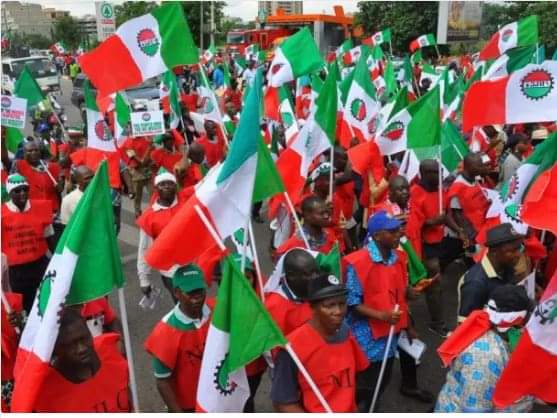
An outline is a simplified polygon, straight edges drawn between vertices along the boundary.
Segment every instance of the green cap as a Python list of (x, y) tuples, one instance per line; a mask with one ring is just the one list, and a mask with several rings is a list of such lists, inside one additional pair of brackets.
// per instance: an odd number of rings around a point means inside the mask
[(197, 265), (193, 264), (189, 264), (178, 269), (174, 274), (172, 278), (172, 286), (181, 290), (182, 291), (187, 293), (196, 290), (203, 289), (207, 288), (203, 273)]
[(156, 135), (153, 139), (153, 143), (156, 144), (162, 144), (164, 140), (166, 135), (164, 134), (158, 134), (160, 135)]

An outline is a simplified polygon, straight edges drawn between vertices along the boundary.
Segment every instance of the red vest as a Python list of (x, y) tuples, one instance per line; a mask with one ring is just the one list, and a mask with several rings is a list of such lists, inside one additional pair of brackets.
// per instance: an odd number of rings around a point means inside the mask
[(181, 101), (190, 112), (196, 112), (197, 109), (197, 105), (198, 97), (196, 94), (181, 94)]
[(135, 158), (131, 158), (126, 151), (133, 151), (138, 159), (142, 160), (146, 155), (151, 145), (151, 141), (150, 141), (143, 137), (139, 137), (135, 138), (129, 138), (124, 142), (120, 148), (122, 157), (124, 161), (129, 165), (127, 166), (134, 168), (138, 166), (138, 162)]
[(408, 222), (410, 223), (412, 218), (415, 218), (416, 225), (421, 231), (421, 235), (423, 242), (430, 244), (438, 243), (442, 241), (444, 234), (444, 225), (428, 226), (424, 226), (424, 222), (439, 215), (439, 191), (430, 192), (426, 191), (420, 184), (414, 184), (410, 190), (410, 198), (409, 207), (411, 208)]
[(152, 206), (149, 206), (136, 221), (137, 225), (150, 237), (154, 239), (157, 238), (164, 228), (181, 208), (181, 203), (179, 199), (178, 204), (177, 204), (169, 208), (156, 211), (153, 210)]
[[(277, 256), (279, 256), (285, 253), (290, 249), (299, 247), (304, 248), (306, 247), (302, 238), (298, 238), (297, 233), (295, 233), (276, 250)], [(330, 252), (334, 245), (337, 241), (337, 237), (332, 229), (328, 228), (324, 228), (323, 230), (326, 236), (326, 240), (320, 247), (316, 248), (312, 248), (312, 250), (320, 252), (326, 254)], [(341, 251), (343, 250), (340, 242), (339, 244)]]
[[(333, 411), (337, 413), (350, 413), (357, 412), (355, 400), (356, 386), (355, 376), (357, 371), (361, 371), (368, 367), (368, 361), (351, 334), (346, 341), (341, 343), (329, 344), (321, 336), (310, 324), (306, 324), (293, 331), (287, 338), (323, 396)], [(306, 412), (326, 412), (300, 372), (298, 372), (298, 382), (301, 392), (301, 401)]]
[(45, 228), (52, 224), (52, 217), (51, 202), (42, 200), (30, 200), (30, 209), (25, 212), (12, 212), (5, 203), (2, 207), (1, 223), (2, 241), (1, 247), (8, 259), (9, 266), (19, 265), (35, 261), (45, 255), (48, 249), (47, 243), (44, 234)]
[(174, 167), (182, 158), (182, 154), (177, 151), (171, 152), (163, 148), (159, 148), (152, 151), (151, 156), (151, 160), (155, 163), (156, 167), (156, 171), (158, 172), (159, 168), (163, 167), (171, 173), (174, 173)]
[(479, 232), (486, 219), (486, 215), (490, 205), (488, 200), (478, 184), (471, 186), (457, 180), (449, 188), (447, 196), (448, 202), (454, 197), (457, 197), (465, 217), (470, 221), (476, 232)]
[(211, 319), (210, 317), (201, 328), (189, 330), (179, 330), (161, 321), (157, 324), (143, 345), (148, 353), (155, 357), (167, 367), (173, 370), (171, 378), (171, 383), (179, 404), (184, 409), (196, 409), (196, 397), (203, 353)]
[(335, 212), (337, 209), (337, 203), (338, 201), (339, 210), (347, 221), (353, 216), (353, 211), (355, 199), (356, 198), (354, 190), (354, 183), (355, 182), (351, 181), (340, 186), (336, 186), (334, 196)]
[[(46, 200), (50, 201), (52, 206), (52, 211), (55, 212), (59, 209), (60, 203), (60, 198), (58, 193), (56, 190), (56, 185), (46, 172), (40, 172), (36, 170), (25, 160), (16, 160), (16, 168), (19, 173), (26, 178), (29, 184), (29, 199)], [(57, 183), (61, 170), (59, 164), (50, 162), (46, 165), (49, 171)]]
[(195, 186), (203, 177), (203, 175), (199, 164), (191, 162), (191, 163), (187, 170), (184, 176), (183, 181), (182, 187)]
[[(395, 305), (399, 304), (399, 310), (403, 312), (401, 318), (395, 327), (395, 334), (407, 327), (408, 319), (408, 309), (405, 292), (408, 284), (407, 263), (407, 258), (405, 253), (398, 250), (394, 250), (397, 255), (397, 261), (392, 265), (388, 266), (382, 263), (376, 263), (371, 260), (368, 249), (363, 248), (345, 257), (344, 260), (354, 268), (359, 279), (364, 293), (363, 304), (379, 311), (390, 311), (394, 310)], [(388, 322), (374, 319), (370, 319), (369, 324), (375, 339), (388, 335), (390, 326)]]
[(215, 165), (224, 158), (224, 142), (220, 138), (220, 137), (217, 133), (211, 142), (205, 134), (199, 138), (195, 141), (200, 144), (204, 148), (206, 161), (208, 166), (211, 167)]
[(35, 404), (34, 411), (39, 412), (65, 412), (102, 413), (131, 412), (131, 403), (128, 397), (128, 387), (129, 383), (127, 362), (118, 349), (117, 343), (120, 337), (116, 334), (110, 333), (98, 336), (94, 340), (95, 350), (101, 362), (101, 367), (93, 377), (86, 381), (77, 384), (66, 380), (54, 367), (50, 369)]
[(278, 293), (272, 292), (266, 294), (265, 305), (266, 308), (284, 335), (287, 335), (308, 321), (312, 316), (312, 312), (308, 303), (297, 303), (286, 298)]

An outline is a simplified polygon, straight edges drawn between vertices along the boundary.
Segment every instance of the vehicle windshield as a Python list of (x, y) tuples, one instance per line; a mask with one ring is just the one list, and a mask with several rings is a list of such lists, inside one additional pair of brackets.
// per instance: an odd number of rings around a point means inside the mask
[(33, 77), (38, 78), (53, 76), (57, 74), (56, 68), (48, 59), (44, 58), (32, 58), (24, 60), (20, 60), (12, 62), (13, 75), (16, 79), (18, 77), (26, 64)]
[(228, 33), (227, 38), (227, 44), (240, 44), (245, 42), (245, 37), (243, 33)]

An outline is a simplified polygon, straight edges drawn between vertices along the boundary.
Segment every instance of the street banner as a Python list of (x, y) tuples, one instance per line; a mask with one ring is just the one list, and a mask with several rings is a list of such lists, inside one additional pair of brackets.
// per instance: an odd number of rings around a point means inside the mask
[(462, 42), (473, 42), (479, 40), (481, 19), (482, 15), (482, 2), (478, 1), (443, 1), (439, 3), (438, 19), (437, 42), (440, 44)]
[(10, 96), (2, 95), (0, 100), (1, 106), (1, 126), (10, 127), (20, 129), (24, 129), (26, 120), (27, 99)]
[(131, 112), (132, 135), (133, 137), (142, 136), (151, 136), (165, 133), (163, 113), (161, 110), (156, 111)]
[(114, 9), (113, 5), (107, 2), (95, 2), (96, 13), (96, 17), (98, 40), (100, 43), (115, 33), (116, 27), (116, 21)]

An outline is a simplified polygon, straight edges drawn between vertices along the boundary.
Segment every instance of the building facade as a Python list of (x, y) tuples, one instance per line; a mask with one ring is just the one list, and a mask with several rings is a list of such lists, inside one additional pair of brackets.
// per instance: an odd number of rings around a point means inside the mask
[(23, 3), (16, 1), (2, 1), (0, 6), (1, 12), (2, 32), (11, 32), (25, 34), (38, 34), (50, 38), (53, 27), (57, 20), (70, 15), (70, 11), (57, 10), (53, 8), (44, 8), (39, 4), (27, 3)]
[(276, 14), (276, 10), (280, 8), (284, 13), (288, 15), (297, 14), (303, 14), (303, 1), (258, 1), (258, 10), (260, 14), (263, 10), (267, 16)]

